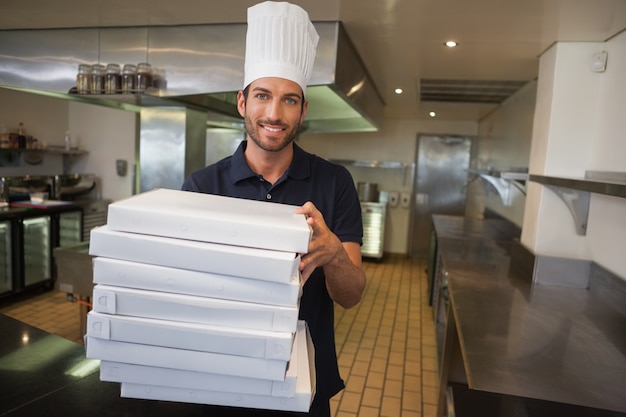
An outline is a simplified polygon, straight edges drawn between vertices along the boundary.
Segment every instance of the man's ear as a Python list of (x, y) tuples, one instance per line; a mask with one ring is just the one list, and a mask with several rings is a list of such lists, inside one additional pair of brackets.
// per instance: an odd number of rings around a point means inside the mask
[(300, 124), (301, 123), (304, 121), (307, 111), (308, 107), (308, 100), (305, 100), (303, 104), (300, 120)]
[(237, 108), (239, 113), (241, 117), (245, 117), (245, 98), (243, 92), (244, 91), (239, 91), (237, 95)]

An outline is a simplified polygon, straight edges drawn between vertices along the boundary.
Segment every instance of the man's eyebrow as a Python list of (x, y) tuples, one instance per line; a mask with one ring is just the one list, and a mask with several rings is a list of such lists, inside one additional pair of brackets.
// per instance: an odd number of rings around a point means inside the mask
[(286, 97), (293, 98), (302, 99), (301, 95), (297, 93), (288, 93), (283, 96)]
[(262, 87), (255, 87), (254, 86), (253, 91), (258, 91), (267, 93), (271, 92), (267, 89)]
[[(259, 92), (272, 94), (270, 90), (260, 86), (256, 86), (258, 87), (254, 87), (252, 91), (255, 92)], [(300, 99), (301, 101), (302, 97), (299, 93), (294, 92), (292, 93), (287, 93), (282, 97), (295, 98)]]

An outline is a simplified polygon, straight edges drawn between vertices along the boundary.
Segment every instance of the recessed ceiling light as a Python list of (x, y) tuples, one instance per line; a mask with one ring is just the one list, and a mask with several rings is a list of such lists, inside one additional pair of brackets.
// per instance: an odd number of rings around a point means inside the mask
[(397, 88), (394, 90), (396, 94), (402, 94), (403, 92), (404, 91), (400, 88)]
[(458, 45), (457, 42), (451, 40), (444, 42), (444, 45), (450, 48), (453, 48), (457, 46)]
[(437, 114), (433, 111), (430, 111), (429, 113), (429, 117), (434, 118), (436, 115)]

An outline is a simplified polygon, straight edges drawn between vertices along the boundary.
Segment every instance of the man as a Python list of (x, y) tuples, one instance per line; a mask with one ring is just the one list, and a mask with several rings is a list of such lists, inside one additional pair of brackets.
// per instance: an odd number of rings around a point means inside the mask
[[(346, 169), (304, 151), (293, 142), (306, 115), (308, 103), (304, 96), (312, 68), (318, 36), (305, 11), (299, 7), (288, 3), (265, 2), (249, 8), (244, 87), (237, 95), (237, 108), (245, 123), (247, 138), (233, 155), (190, 175), (183, 184), (183, 190), (301, 206), (295, 212), (305, 214), (313, 232), (307, 253), (302, 256), (300, 265), (303, 287), (299, 317), (308, 323), (315, 349), (317, 388), (310, 415), (330, 416), (329, 399), (345, 387), (338, 371), (334, 334), (334, 301), (346, 309), (359, 303), (365, 284), (365, 277), (361, 263), (362, 224), (360, 206), (353, 180)], [(273, 415), (268, 410), (215, 409), (215, 415)]]

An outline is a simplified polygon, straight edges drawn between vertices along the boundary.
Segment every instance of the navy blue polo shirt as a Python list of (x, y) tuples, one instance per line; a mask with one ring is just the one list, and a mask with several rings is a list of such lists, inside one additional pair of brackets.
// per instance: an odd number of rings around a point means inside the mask
[[(335, 233), (342, 242), (355, 242), (362, 244), (363, 231), (360, 204), (352, 177), (346, 168), (304, 151), (294, 143), (294, 158), (287, 171), (275, 184), (271, 184), (252, 171), (245, 161), (244, 154), (247, 142), (243, 141), (233, 155), (191, 174), (185, 181), (182, 190), (301, 206), (309, 200), (320, 210), (328, 227)], [(339, 374), (335, 347), (333, 303), (327, 291), (322, 268), (318, 268), (305, 283), (300, 303), (300, 319), (307, 321), (315, 348), (316, 375), (317, 379), (316, 401), (327, 400), (345, 387)]]

